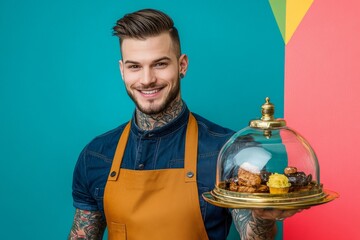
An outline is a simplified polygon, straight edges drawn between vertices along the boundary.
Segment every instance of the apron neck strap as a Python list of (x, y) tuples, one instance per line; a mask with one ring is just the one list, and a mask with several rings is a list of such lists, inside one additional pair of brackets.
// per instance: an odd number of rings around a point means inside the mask
[(185, 149), (184, 170), (185, 176), (185, 182), (196, 182), (197, 176), (197, 161), (198, 139), (198, 127), (197, 122), (194, 116), (190, 113), (189, 115), (189, 119), (187, 128), (186, 132)]
[(129, 134), (130, 133), (131, 121), (129, 121), (125, 127), (118, 142), (110, 172), (109, 176), (108, 177), (108, 181), (116, 181), (118, 178), (121, 164), (125, 150), (126, 147)]

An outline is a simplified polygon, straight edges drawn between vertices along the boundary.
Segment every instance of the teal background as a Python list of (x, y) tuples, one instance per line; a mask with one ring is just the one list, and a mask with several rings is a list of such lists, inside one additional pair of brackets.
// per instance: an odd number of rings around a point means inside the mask
[[(119, 51), (118, 40), (111, 36), (111, 26), (125, 13), (147, 7), (160, 9), (172, 16), (180, 32), (183, 52), (188, 54), (190, 61), (188, 74), (182, 81), (182, 95), (191, 110), (224, 126), (237, 130), (246, 126), (249, 120), (260, 116), (260, 107), (266, 96), (270, 96), (277, 109), (276, 117), (283, 117), (284, 80), (284, 44), (267, 0), (221, 1), (208, 0), (190, 1), (143, 0), (101, 1), (70, 0), (54, 1), (36, 0), (30, 1), (20, 0), (10, 1), (0, 0), (0, 162), (1, 215), (0, 239), (65, 239), (70, 229), (74, 212), (72, 205), (71, 189), (72, 173), (78, 155), (82, 149), (93, 137), (117, 126), (130, 118), (134, 108), (125, 91), (118, 69)], [(228, 239), (239, 239), (233, 231)], [(281, 227), (277, 240), (281, 238)]]

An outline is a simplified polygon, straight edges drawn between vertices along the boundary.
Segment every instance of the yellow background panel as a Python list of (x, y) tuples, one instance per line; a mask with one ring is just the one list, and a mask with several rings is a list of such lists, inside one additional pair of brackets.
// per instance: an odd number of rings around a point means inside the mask
[(285, 40), (285, 44), (287, 44), (293, 35), (295, 31), (313, 2), (313, 0), (287, 0), (286, 3), (286, 21)]

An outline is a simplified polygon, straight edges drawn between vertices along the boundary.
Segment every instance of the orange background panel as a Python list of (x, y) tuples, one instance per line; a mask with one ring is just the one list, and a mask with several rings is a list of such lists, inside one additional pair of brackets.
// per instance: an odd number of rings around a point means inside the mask
[(285, 80), (285, 118), (289, 126), (297, 130), (310, 142), (318, 156), (320, 165), (320, 180), (324, 184), (324, 188), (336, 191), (340, 194), (340, 198), (330, 203), (306, 210), (284, 221), (284, 239), (300, 240), (307, 239), (356, 239), (358, 234), (358, 220), (360, 216), (360, 193), (359, 188), (360, 150), (360, 13), (360, 2), (356, 0), (341, 1), (335, 0), (315, 0), (293, 37), (286, 47)]

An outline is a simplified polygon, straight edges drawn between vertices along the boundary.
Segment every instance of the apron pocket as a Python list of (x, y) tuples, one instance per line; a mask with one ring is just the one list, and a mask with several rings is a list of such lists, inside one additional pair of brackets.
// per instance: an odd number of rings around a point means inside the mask
[(108, 239), (111, 240), (126, 240), (126, 225), (124, 224), (113, 222), (112, 221), (108, 227)]

